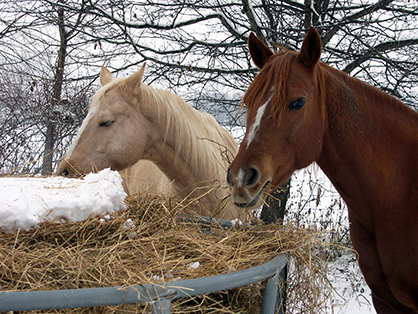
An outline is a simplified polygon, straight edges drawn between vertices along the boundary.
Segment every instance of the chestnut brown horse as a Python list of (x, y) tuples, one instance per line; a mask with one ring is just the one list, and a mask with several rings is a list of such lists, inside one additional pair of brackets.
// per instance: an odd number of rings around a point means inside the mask
[[(230, 161), (237, 151), (238, 147), (233, 137), (208, 114), (195, 110), (180, 97), (168, 91), (151, 87), (142, 82), (145, 67), (145, 63), (141, 69), (127, 78), (113, 78), (109, 70), (103, 67), (100, 76), (102, 86), (94, 96), (87, 116), (83, 122), (76, 138), (68, 150), (57, 170), (58, 174), (75, 175), (109, 167), (114, 170), (122, 170), (125, 188), (128, 192), (135, 193), (142, 192), (145, 184), (148, 192), (168, 194), (175, 196), (186, 204), (193, 202), (186, 208), (201, 215), (220, 218), (245, 220), (246, 213), (242, 213), (229, 201), (223, 199), (229, 197), (230, 189), (223, 181)], [(141, 186), (139, 190), (130, 186), (140, 179)]]
[(352, 244), (358, 253), (360, 269), (372, 291), (374, 306), (379, 314), (396, 313), (418, 313), (418, 114), (395, 98), (319, 61), (321, 53), (321, 40), (317, 30), (310, 28), (304, 40), (300, 52), (281, 51), (274, 53), (251, 33), (248, 43), (252, 59), (260, 71), (249, 87), (243, 99), (247, 112), (247, 130), (237, 156), (230, 166), (227, 179), (231, 187), (234, 202), (241, 207), (250, 206), (263, 196), (268, 185), (277, 186), (287, 179), (296, 170), (316, 162), (336, 187), (348, 206)]

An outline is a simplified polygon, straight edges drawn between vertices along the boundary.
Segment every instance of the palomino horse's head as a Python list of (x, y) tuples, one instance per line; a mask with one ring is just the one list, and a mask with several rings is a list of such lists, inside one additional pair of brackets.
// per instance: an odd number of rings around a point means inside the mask
[(318, 64), (321, 52), (321, 41), (319, 35), (315, 29), (311, 28), (306, 35), (300, 52), (284, 52), (274, 53), (258, 39), (255, 35), (251, 34), (248, 41), (249, 49), (253, 62), (261, 70), (249, 87), (243, 99), (247, 112), (247, 130), (236, 157), (230, 166), (227, 176), (227, 181), (232, 189), (232, 197), (235, 204), (241, 207), (252, 207), (259, 206), (261, 201), (265, 197), (267, 186), (277, 186), (287, 180), (295, 170), (305, 167), (317, 159), (322, 147), (322, 141), (326, 127), (324, 102), (321, 98), (321, 89), (323, 77)]
[(103, 66), (100, 75), (100, 82), (102, 86), (94, 96), (87, 115), (82, 124), (74, 141), (57, 169), (57, 174), (74, 176), (95, 170), (99, 170), (109, 167), (114, 170), (122, 170), (134, 164), (145, 149), (147, 136), (135, 136), (135, 134), (147, 134), (146, 130), (150, 122), (145, 119), (138, 109), (133, 106), (133, 100), (140, 87), (145, 67), (145, 63), (140, 70), (126, 79), (114, 79), (108, 69)]

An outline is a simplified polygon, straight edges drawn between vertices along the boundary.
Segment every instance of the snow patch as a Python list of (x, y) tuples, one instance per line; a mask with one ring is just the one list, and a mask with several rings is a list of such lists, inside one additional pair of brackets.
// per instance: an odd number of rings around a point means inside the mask
[(122, 187), (122, 179), (118, 172), (105, 169), (96, 174), (90, 173), (83, 179), (72, 179), (61, 177), (6, 177), (0, 178), (0, 229), (7, 232), (11, 232), (16, 229), (26, 230), (37, 227), (38, 223), (48, 220), (59, 221), (63, 219), (73, 222), (83, 221), (92, 214), (109, 213), (126, 208), (124, 201), (126, 195)]

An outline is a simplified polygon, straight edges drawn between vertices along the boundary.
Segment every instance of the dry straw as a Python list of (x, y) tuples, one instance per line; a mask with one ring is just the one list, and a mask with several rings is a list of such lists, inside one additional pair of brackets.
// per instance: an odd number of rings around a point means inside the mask
[[(80, 223), (66, 223), (44, 222), (36, 229), (29, 231), (17, 231), (11, 234), (0, 234), (0, 279), (1, 291), (41, 290), (101, 287), (153, 283), (202, 277), (240, 270), (262, 264), (281, 252), (287, 252), (291, 258), (287, 287), (288, 291), (287, 305), (288, 313), (324, 313), (324, 302), (331, 291), (325, 275), (325, 262), (329, 246), (321, 242), (321, 234), (315, 230), (298, 228), (291, 225), (265, 225), (259, 223), (249, 227), (228, 229), (215, 226), (202, 228), (201, 224), (179, 219), (182, 208), (172, 199), (133, 197), (127, 200), (128, 209), (114, 213), (110, 218), (94, 216)], [(264, 282), (224, 292), (175, 301), (172, 305), (172, 313), (259, 313)], [(48, 311), (42, 313), (150, 313), (152, 305), (142, 304)], [(197, 261), (200, 267), (190, 268)]]

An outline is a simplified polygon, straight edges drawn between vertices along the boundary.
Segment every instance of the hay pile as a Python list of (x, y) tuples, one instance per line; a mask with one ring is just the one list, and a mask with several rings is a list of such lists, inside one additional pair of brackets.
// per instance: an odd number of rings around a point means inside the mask
[[(323, 261), (326, 257), (327, 245), (321, 243), (320, 234), (314, 230), (296, 228), (288, 225), (284, 226), (257, 224), (248, 228), (225, 229), (215, 226), (202, 228), (201, 224), (179, 220), (180, 205), (169, 199), (133, 197), (127, 200), (128, 209), (114, 213), (109, 217), (92, 217), (81, 223), (63, 223), (45, 222), (34, 230), (0, 235), (0, 281), (1, 291), (42, 290), (117, 286), (196, 278), (236, 271), (262, 264), (281, 252), (288, 252), (292, 257), (289, 277), (287, 307), (289, 313), (319, 313), (329, 290), (324, 274)], [(173, 302), (171, 313), (259, 313), (263, 287), (262, 283), (224, 292)], [(150, 313), (150, 304), (141, 304), (41, 312), (47, 313)], [(199, 268), (190, 267), (198, 261)]]

